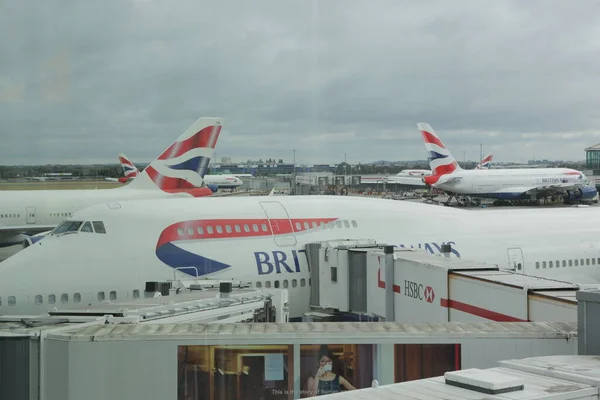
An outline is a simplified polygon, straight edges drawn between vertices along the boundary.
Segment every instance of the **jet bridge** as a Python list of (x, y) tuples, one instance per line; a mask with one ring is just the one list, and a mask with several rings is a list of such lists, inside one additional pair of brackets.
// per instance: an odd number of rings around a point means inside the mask
[(449, 245), (442, 245), (442, 255), (431, 255), (422, 250), (402, 249), (369, 240), (344, 240), (308, 244), (306, 253), (309, 263), (312, 282), (311, 305), (314, 312), (305, 314), (305, 319), (321, 321), (336, 320), (342, 315), (355, 314), (365, 319), (370, 318), (401, 322), (495, 321), (504, 322), (571, 322), (577, 320), (577, 291), (595, 288), (599, 285), (581, 285), (519, 274), (488, 264), (450, 257), (452, 249)]

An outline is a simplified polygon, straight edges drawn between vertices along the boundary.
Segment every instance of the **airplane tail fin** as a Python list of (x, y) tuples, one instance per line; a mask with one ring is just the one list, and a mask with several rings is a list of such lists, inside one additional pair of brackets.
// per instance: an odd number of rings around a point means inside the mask
[(195, 122), (172, 144), (153, 161), (134, 179), (126, 187), (130, 189), (159, 189), (165, 192), (172, 193), (187, 192), (191, 189), (204, 187), (204, 178), (221, 130), (223, 119), (219, 118), (213, 118), (201, 117)]
[(487, 169), (491, 168), (491, 163), (493, 159), (493, 155), (491, 154), (487, 154), (475, 168), (476, 169)]
[(122, 167), (124, 172), (124, 176), (129, 179), (137, 177), (140, 173), (140, 172), (134, 164), (128, 159), (124, 153), (120, 153), (119, 158)]
[(434, 176), (440, 176), (450, 174), (458, 170), (462, 170), (455, 159), (428, 123), (418, 123), (417, 125), (421, 133), (424, 140), (426, 149), (428, 153), (428, 158), (433, 177)]

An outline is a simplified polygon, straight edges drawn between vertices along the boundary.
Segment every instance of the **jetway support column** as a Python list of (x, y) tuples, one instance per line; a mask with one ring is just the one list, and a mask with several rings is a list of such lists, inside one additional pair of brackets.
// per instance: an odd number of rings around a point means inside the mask
[(386, 321), (391, 322), (395, 322), (394, 299), (394, 293), (393, 289), (395, 280), (394, 273), (394, 246), (384, 246), (385, 262), (385, 317)]

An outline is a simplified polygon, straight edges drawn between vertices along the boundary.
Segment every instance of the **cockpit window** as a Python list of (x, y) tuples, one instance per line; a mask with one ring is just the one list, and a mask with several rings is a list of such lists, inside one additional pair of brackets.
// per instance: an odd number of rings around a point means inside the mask
[(91, 225), (90, 221), (86, 221), (83, 225), (80, 231), (81, 232), (93, 233), (92, 223)]
[(102, 221), (93, 221), (93, 226), (96, 233), (98, 233), (105, 234), (106, 232), (105, 227)]
[(64, 221), (56, 227), (51, 233), (54, 234), (58, 234), (70, 232), (77, 232), (83, 223), (82, 221)]

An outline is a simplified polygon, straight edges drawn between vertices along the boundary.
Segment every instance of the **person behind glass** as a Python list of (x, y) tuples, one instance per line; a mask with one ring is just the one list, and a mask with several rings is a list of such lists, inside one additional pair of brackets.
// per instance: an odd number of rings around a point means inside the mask
[(334, 357), (331, 352), (327, 349), (327, 346), (321, 346), (318, 357), (319, 366), (315, 376), (308, 379), (308, 387), (309, 397), (317, 396), (327, 394), (340, 392), (340, 386), (348, 390), (357, 390), (354, 386), (349, 383), (346, 379), (332, 371)]

